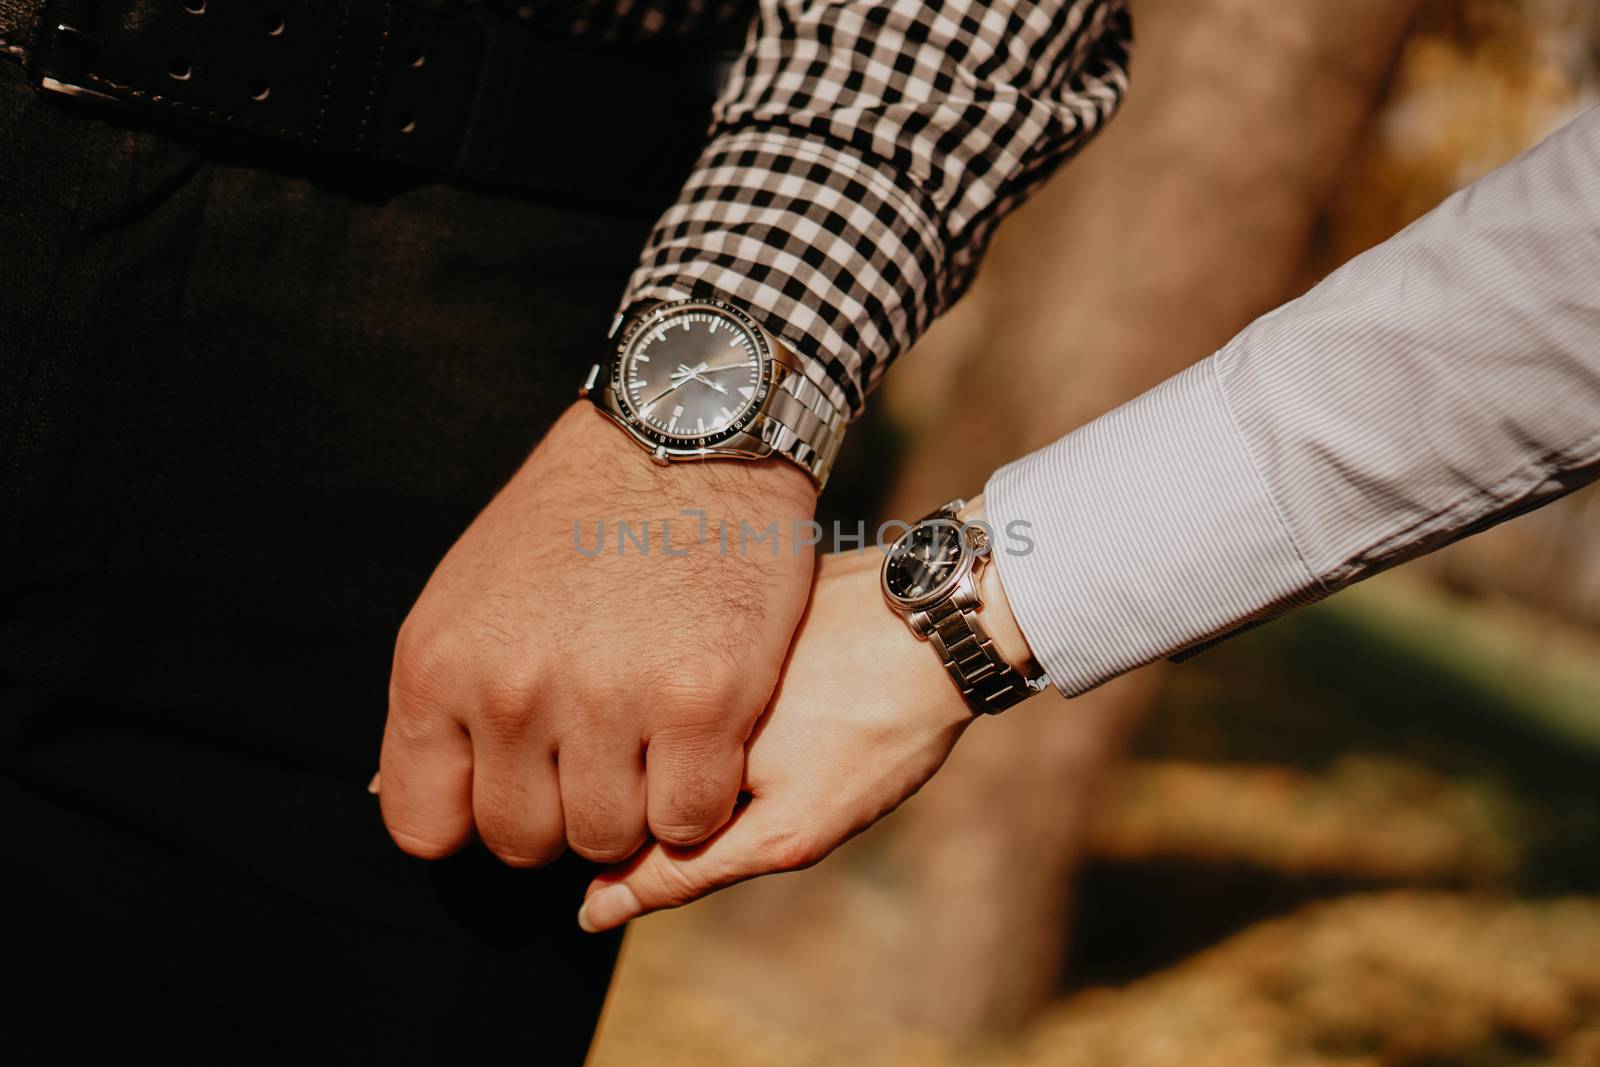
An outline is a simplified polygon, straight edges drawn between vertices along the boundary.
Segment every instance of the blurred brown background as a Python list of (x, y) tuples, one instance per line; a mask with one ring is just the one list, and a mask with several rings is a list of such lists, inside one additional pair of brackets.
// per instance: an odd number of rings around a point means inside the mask
[[(1600, 1065), (1600, 494), (1592, 489), (1232, 642), (1182, 668), (1148, 668), (1069, 704), (1051, 695), (971, 730), (942, 775), (900, 812), (814, 870), (752, 884), (634, 926), (593, 1059), (597, 1067), (648, 1065), (1366, 1065)], [(950, 496), (975, 493), (993, 466), (1055, 438), (1209, 353), (1246, 324), (1600, 98), (1600, 4), (1593, 0), (1137, 0), (1134, 91), (1113, 127), (1005, 227), (974, 290), (892, 374), (829, 496), (840, 515), (918, 515)]]

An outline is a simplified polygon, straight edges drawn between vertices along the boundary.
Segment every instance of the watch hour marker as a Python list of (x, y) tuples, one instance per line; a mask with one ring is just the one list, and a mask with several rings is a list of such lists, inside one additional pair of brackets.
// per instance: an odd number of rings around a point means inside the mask
[(740, 386), (739, 389), (740, 394), (747, 399), (752, 398), (755, 391), (755, 387), (750, 385)]
[(719, 413), (724, 420), (729, 421), (733, 420), (733, 415), (726, 406), (719, 408)]
[(641, 353), (637, 353), (634, 357), (634, 361), (642, 363), (646, 363), (650, 362), (650, 358), (647, 354)]

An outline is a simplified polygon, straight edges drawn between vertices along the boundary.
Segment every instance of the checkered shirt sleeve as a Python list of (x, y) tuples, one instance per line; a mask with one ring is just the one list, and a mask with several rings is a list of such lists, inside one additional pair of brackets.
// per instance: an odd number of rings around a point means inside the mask
[(1109, 119), (1125, 94), (1131, 23), (1125, 0), (761, 0), (739, 68), (714, 108), (711, 138), (679, 199), (658, 221), (623, 299), (624, 312), (651, 301), (708, 295), (746, 306), (805, 360), (841, 410), (856, 414), (885, 367), (965, 291), (998, 222)]

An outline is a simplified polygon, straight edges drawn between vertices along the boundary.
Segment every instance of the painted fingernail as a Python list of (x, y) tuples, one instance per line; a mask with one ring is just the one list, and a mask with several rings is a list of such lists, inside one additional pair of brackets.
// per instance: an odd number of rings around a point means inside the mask
[(367, 786), (368, 793), (372, 795), (378, 795), (380, 791), (380, 775), (376, 772)]
[(578, 914), (578, 924), (585, 932), (594, 933), (604, 931), (625, 923), (639, 914), (641, 907), (633, 891), (625, 883), (617, 883), (595, 892), (585, 901)]

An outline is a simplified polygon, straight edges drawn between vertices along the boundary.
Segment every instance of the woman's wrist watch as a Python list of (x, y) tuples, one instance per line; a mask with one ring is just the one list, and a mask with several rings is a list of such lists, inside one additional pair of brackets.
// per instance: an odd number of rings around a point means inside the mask
[(720, 301), (693, 299), (657, 304), (626, 320), (619, 316), (611, 332), (616, 347), (607, 363), (594, 366), (581, 390), (661, 463), (723, 457), (755, 460), (779, 454), (807, 470), (821, 491), (842, 441), (846, 417), (831, 398), (829, 385), (808, 375), (803, 363), (741, 308)]
[(978, 579), (992, 552), (992, 537), (983, 523), (962, 523), (957, 515), (966, 502), (955, 499), (911, 526), (889, 549), (881, 571), (882, 590), (891, 607), (904, 617), (914, 634), (931, 644), (949, 674), (974, 712), (993, 714), (1004, 710), (1048, 686), (1048, 681), (1040, 669), (1028, 674), (1009, 663), (999, 652), (981, 618), (982, 605)]

